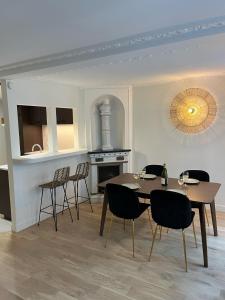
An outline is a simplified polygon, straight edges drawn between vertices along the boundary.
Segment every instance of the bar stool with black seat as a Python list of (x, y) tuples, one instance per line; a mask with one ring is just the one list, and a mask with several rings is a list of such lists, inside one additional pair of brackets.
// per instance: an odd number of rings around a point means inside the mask
[[(89, 174), (89, 163), (87, 162), (83, 162), (85, 163), (79, 163), (76, 168), (75, 174), (71, 176), (70, 176), (68, 180), (73, 182), (74, 192), (74, 197), (72, 197), (69, 199), (74, 198), (75, 200), (75, 206), (77, 214), (77, 218), (79, 221), (79, 205), (85, 202), (89, 202), (91, 209), (92, 213), (93, 211), (93, 209), (91, 201), (90, 194), (88, 189), (87, 182), (86, 180)], [(85, 196), (79, 195), (79, 184), (83, 179), (86, 188), (87, 196)], [(80, 202), (79, 203), (79, 198), (85, 199), (84, 201)]]
[[(66, 167), (58, 169), (57, 169), (54, 174), (53, 180), (50, 182), (45, 183), (38, 186), (42, 189), (41, 194), (41, 198), (39, 214), (38, 223), (38, 227), (40, 223), (41, 212), (42, 213), (49, 214), (53, 216), (56, 231), (58, 230), (57, 223), (57, 207), (62, 207), (61, 213), (62, 212), (68, 208), (70, 215), (71, 220), (73, 223), (73, 220), (68, 200), (66, 192), (66, 186), (68, 181), (70, 169), (70, 167)], [(43, 194), (45, 189), (50, 190), (51, 204), (45, 207), (42, 207), (43, 198)], [(58, 187), (62, 187), (64, 197), (62, 205), (58, 203), (57, 204), (56, 193)], [(48, 210), (51, 206), (52, 208), (52, 213)]]
[[(106, 184), (106, 193), (108, 200), (109, 205), (109, 209), (112, 214), (111, 215), (108, 232), (108, 235), (106, 241), (105, 247), (107, 246), (107, 242), (110, 234), (113, 218), (115, 216), (122, 219), (132, 220), (132, 240), (133, 258), (134, 256), (134, 220), (141, 216), (143, 212), (149, 208), (149, 204), (144, 203), (140, 203), (138, 197), (135, 192), (131, 189), (125, 186), (114, 184)], [(149, 211), (148, 214), (149, 217)]]
[[(190, 178), (196, 179), (200, 181), (206, 182), (210, 182), (210, 178), (209, 174), (205, 171), (201, 170), (187, 170), (183, 172), (179, 175), (182, 176), (184, 172), (185, 173), (189, 172), (188, 173)], [(209, 226), (209, 221), (207, 212), (205, 209), (205, 213), (208, 226)], [(214, 221), (213, 218), (213, 214), (212, 217), (212, 222)], [(193, 203), (192, 207), (195, 208)], [(212, 211), (212, 206), (210, 206), (210, 207)]]
[(163, 165), (160, 165), (153, 164), (145, 166), (143, 170), (147, 171), (146, 172), (146, 174), (153, 174), (157, 176), (161, 176), (163, 169), (164, 168)]
[(152, 216), (153, 220), (157, 223), (153, 238), (149, 256), (149, 261), (150, 261), (157, 232), (158, 226), (174, 229), (182, 229), (183, 244), (185, 261), (185, 268), (187, 273), (187, 259), (186, 248), (185, 233), (185, 229), (189, 227), (192, 223), (194, 218), (195, 213), (191, 210), (191, 203), (188, 198), (184, 195), (180, 193), (170, 191), (160, 190), (154, 190), (150, 193)]

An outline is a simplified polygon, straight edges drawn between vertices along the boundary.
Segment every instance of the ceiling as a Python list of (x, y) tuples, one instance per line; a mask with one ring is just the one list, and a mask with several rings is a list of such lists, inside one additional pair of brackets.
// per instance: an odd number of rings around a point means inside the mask
[(50, 80), (84, 86), (143, 84), (144, 83), (175, 80), (192, 76), (213, 75), (225, 74), (225, 0), (201, 0), (197, 1), (191, 0), (113, 0), (84, 0), (80, 1), (68, 0), (19, 0), (0, 0), (1, 7), (0, 14), (0, 78), (32, 77), (44, 80)]

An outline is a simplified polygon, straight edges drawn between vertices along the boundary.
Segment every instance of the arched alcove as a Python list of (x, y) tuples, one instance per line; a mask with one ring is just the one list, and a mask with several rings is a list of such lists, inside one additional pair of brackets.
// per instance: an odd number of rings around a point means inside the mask
[(123, 104), (120, 99), (112, 95), (107, 95), (102, 95), (93, 101), (91, 109), (91, 128), (92, 150), (100, 149), (102, 144), (101, 139), (101, 123), (99, 111), (99, 107), (105, 99), (109, 99), (111, 107), (111, 116), (110, 120), (111, 130), (111, 144), (113, 148), (123, 148), (125, 143), (125, 112)]

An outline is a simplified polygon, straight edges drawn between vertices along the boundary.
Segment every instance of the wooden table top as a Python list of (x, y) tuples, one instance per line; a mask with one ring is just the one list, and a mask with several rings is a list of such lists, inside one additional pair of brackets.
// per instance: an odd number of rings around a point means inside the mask
[[(162, 178), (158, 177), (152, 180), (140, 179), (137, 180), (133, 178), (133, 174), (129, 173), (125, 173), (103, 182), (99, 183), (98, 186), (105, 189), (106, 184), (109, 183), (121, 184), (128, 183), (138, 183), (141, 189), (136, 190), (138, 196), (142, 197), (149, 198), (151, 191), (157, 189), (181, 189), (178, 183), (178, 179), (172, 178), (168, 178), (168, 185), (166, 188), (161, 185), (161, 179)], [(182, 187), (183, 191), (185, 188), (188, 197), (191, 201), (209, 204), (213, 201), (221, 185), (222, 184), (210, 182), (200, 182), (199, 184), (193, 185), (186, 185), (186, 188)]]

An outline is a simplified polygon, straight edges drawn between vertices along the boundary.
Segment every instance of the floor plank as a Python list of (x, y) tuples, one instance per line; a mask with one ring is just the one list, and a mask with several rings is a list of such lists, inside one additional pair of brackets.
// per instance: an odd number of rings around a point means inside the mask
[(59, 231), (55, 233), (52, 219), (42, 221), (40, 227), (34, 226), (19, 233), (0, 233), (0, 299), (18, 300), (39, 299), (48, 300), (55, 299), (70, 300), (74, 299), (85, 300), (120, 300), (193, 299), (225, 299), (225, 213), (218, 213), (219, 236), (214, 238), (211, 224), (208, 228), (209, 269), (203, 268), (203, 262), (200, 232), (197, 215), (195, 220), (198, 240), (198, 248), (196, 249), (191, 228), (187, 230), (187, 245), (189, 268), (188, 274), (184, 269), (184, 263), (181, 234), (180, 232), (170, 230), (168, 234), (163, 229), (162, 240), (157, 239), (153, 253), (151, 263), (147, 262), (148, 253), (152, 237), (148, 223), (147, 214), (142, 216), (135, 224), (135, 258), (132, 258), (132, 246), (130, 234), (130, 222), (126, 222), (126, 229), (124, 233), (122, 220), (117, 220), (113, 223), (111, 239), (105, 249), (105, 238), (98, 235), (101, 210), (101, 204), (94, 204), (94, 213), (91, 213), (88, 204), (81, 205), (80, 221), (71, 222), (68, 213), (59, 216)]

